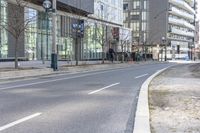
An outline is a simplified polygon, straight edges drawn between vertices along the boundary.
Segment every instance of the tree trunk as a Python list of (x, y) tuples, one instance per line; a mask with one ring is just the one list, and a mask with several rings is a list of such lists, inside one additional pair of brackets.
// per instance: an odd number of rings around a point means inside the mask
[(105, 57), (104, 46), (103, 44), (102, 47), (102, 64), (106, 63), (105, 62), (105, 59), (104, 61)]
[(124, 61), (124, 56), (123, 45), (121, 45), (122, 52), (121, 55), (121, 63), (125, 62)]
[(104, 49), (105, 43), (104, 38), (105, 34), (105, 30), (104, 27), (105, 28), (102, 23), (102, 30), (103, 28), (102, 34), (102, 64), (104, 64), (104, 60), (105, 56)]
[(18, 39), (15, 38), (15, 69), (18, 69)]
[(75, 64), (77, 67), (79, 63), (78, 64), (79, 60), (79, 50), (78, 41), (78, 37), (76, 33), (75, 46), (75, 61), (76, 59)]

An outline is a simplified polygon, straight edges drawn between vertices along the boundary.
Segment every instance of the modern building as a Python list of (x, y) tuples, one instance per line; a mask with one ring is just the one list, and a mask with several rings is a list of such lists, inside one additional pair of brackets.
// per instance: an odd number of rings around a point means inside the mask
[[(59, 60), (75, 60), (76, 56), (74, 55), (78, 55), (78, 60), (98, 60), (102, 59), (102, 51), (106, 52), (109, 47), (116, 49), (119, 42), (119, 29), (122, 28), (123, 23), (122, 18), (123, 12), (122, 5), (123, 5), (121, 0), (75, 0), (71, 1), (67, 0), (57, 0), (57, 38), (56, 42), (57, 50), (59, 56)], [(9, 22), (13, 22), (17, 19), (13, 17), (13, 11), (18, 13), (20, 17), (17, 20), (23, 21), (26, 26), (19, 39), (18, 54), (19, 57), (29, 60), (51, 60), (52, 44), (52, 15), (53, 11), (50, 9), (45, 11), (44, 7), (42, 5), (44, 0), (32, 0), (26, 7), (21, 7), (20, 12), (17, 12), (18, 10), (16, 4), (16, 0), (0, 0), (1, 5), (0, 8), (1, 26), (8, 27)], [(14, 58), (15, 54), (14, 43), (14, 39), (12, 35), (4, 29), (0, 29), (0, 59), (6, 60), (10, 60)], [(106, 40), (103, 45), (105, 45), (105, 49), (102, 49), (102, 43), (104, 39)], [(77, 25), (81, 29), (76, 29)], [(24, 21), (29, 20), (28, 24)]]
[[(95, 0), (94, 8), (95, 8), (94, 12), (95, 13), (90, 16), (94, 19), (101, 20), (101, 25), (102, 23), (105, 27), (106, 33), (107, 33), (106, 37), (107, 39), (106, 43), (108, 44), (106, 48), (107, 49), (109, 48), (107, 47), (112, 47), (117, 53), (122, 52), (121, 41), (126, 42), (126, 47), (130, 47), (127, 49), (130, 53), (131, 51), (131, 45), (132, 37), (129, 36), (133, 33), (131, 33), (131, 29), (129, 28), (124, 28), (123, 25), (123, 1), (121, 0)], [(126, 39), (125, 37), (121, 35), (126, 32), (126, 37), (127, 35)], [(122, 32), (123, 30), (123, 33)]]
[[(157, 47), (160, 58), (171, 59), (180, 59), (192, 58), (192, 48), (194, 47), (195, 25), (195, 19), (196, 11), (195, 13), (196, 4), (195, 0), (152, 0), (148, 1), (144, 0), (124, 0), (124, 15), (125, 13), (124, 25), (133, 29), (133, 45), (145, 45), (149, 50)], [(153, 50), (150, 51), (153, 53)]]
[(157, 0), (152, 0), (149, 4), (149, 19), (149, 32), (149, 38), (148, 42), (151, 43), (156, 44), (160, 44), (161, 52), (162, 56), (163, 55), (165, 54), (166, 59), (192, 59), (192, 48), (194, 47), (195, 27), (195, 14), (196, 16), (195, 7), (195, 1), (193, 0), (165, 0), (161, 1)]
[(196, 26), (195, 24), (196, 29), (195, 36), (195, 44), (194, 53), (195, 57), (194, 55), (195, 59), (200, 59), (200, 47), (199, 38), (200, 40), (199, 32), (200, 28), (199, 23), (200, 25), (199, 20), (196, 20)]
[(146, 44), (147, 40), (148, 28), (147, 26), (148, 22), (148, 5), (149, 1), (147, 0), (124, 0), (123, 4), (124, 16), (124, 26), (128, 28), (132, 29), (133, 32), (132, 37), (133, 51), (138, 51), (144, 50), (144, 47), (142, 47)]
[(119, 0), (94, 0), (94, 6), (95, 10), (94, 11), (94, 15), (92, 15), (96, 18), (98, 18), (108, 22), (120, 25), (120, 26), (123, 25), (123, 1)]

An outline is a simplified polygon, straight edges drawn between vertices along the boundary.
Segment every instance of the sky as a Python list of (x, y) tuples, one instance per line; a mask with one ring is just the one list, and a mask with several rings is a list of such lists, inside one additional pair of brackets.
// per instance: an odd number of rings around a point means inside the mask
[(199, 19), (200, 21), (200, 2), (198, 0), (198, 15), (197, 16)]
[(200, 21), (200, 1), (199, 0), (197, 1), (198, 3), (198, 12), (197, 16)]
[[(200, 20), (200, 1), (199, 0), (196, 1), (198, 2), (198, 13), (197, 13), (197, 18), (198, 18), (198, 20)], [(200, 40), (200, 35), (199, 35), (199, 40)], [(200, 30), (200, 27), (199, 27), (199, 30)], [(199, 33), (200, 34), (200, 33)]]

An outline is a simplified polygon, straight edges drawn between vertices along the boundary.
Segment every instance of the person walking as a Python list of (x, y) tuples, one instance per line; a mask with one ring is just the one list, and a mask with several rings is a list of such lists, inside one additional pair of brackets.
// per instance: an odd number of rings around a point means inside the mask
[(109, 56), (112, 63), (113, 63), (114, 59), (115, 52), (114, 51), (112, 48), (109, 48)]
[(128, 62), (129, 60), (129, 52), (127, 50), (125, 53), (125, 61)]

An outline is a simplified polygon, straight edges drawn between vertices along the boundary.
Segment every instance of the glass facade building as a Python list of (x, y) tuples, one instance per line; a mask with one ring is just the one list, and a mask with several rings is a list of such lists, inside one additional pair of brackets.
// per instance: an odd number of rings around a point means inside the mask
[[(7, 58), (8, 52), (8, 40), (7, 31), (5, 29), (1, 29), (0, 32), (0, 58)], [(7, 12), (6, 4), (7, 5), (5, 1), (3, 0), (0, 1), (1, 2), (0, 9), (0, 20), (6, 20)], [(2, 26), (3, 24), (4, 26), (4, 24), (0, 22)]]
[(93, 16), (100, 19), (113, 23), (120, 25), (123, 25), (123, 0), (94, 0), (94, 9), (97, 9), (95, 10), (94, 10), (94, 14)]
[[(57, 16), (57, 51), (59, 56), (59, 60), (75, 60), (75, 52), (77, 48), (80, 53), (79, 60), (97, 60), (102, 59), (102, 46), (101, 42), (97, 39), (99, 35), (106, 29), (102, 29), (101, 26), (102, 22), (92, 18), (92, 17), (88, 18), (84, 16), (67, 13), (62, 11), (58, 11)], [(41, 6), (35, 6), (32, 4), (34, 6), (26, 7), (23, 14), (25, 19), (30, 18), (35, 18), (30, 21), (25, 29), (24, 34), (24, 40), (23, 44), (19, 44), (24, 46), (22, 51), (25, 51), (22, 54), (26, 59), (31, 60), (50, 60), (51, 56), (52, 44), (52, 15), (49, 11), (47, 14)], [(3, 29), (0, 30), (1, 35), (0, 44), (0, 59), (5, 59), (14, 58), (12, 53), (10, 55), (9, 47), (13, 46), (8, 42), (10, 37), (7, 31)], [(113, 40), (112, 29), (114, 27), (119, 26), (120, 23), (122, 23), (120, 18), (122, 17), (122, 8), (120, 8), (120, 1), (108, 1), (108, 0), (103, 2), (107, 3), (114, 4), (113, 7), (118, 9), (116, 13), (112, 15), (115, 19), (110, 18), (113, 22), (117, 21), (115, 25), (110, 23), (106, 24), (107, 28), (108, 35), (111, 40)], [(79, 38), (78, 43), (73, 35), (73, 31), (72, 27), (73, 19), (79, 19), (84, 21), (84, 33), (83, 37)], [(1, 0), (1, 7), (0, 11), (1, 15), (1, 19), (7, 20), (9, 19), (7, 13), (9, 9), (7, 6), (7, 0)], [(119, 17), (115, 17), (118, 12), (121, 16)], [(105, 7), (110, 10), (110, 7)], [(104, 15), (106, 18), (106, 13)]]

